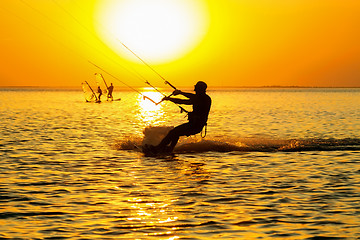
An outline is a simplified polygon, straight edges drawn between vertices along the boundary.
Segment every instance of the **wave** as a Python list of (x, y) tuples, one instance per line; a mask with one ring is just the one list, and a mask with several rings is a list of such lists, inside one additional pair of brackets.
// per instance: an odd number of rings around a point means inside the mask
[[(254, 138), (240, 138), (236, 139), (224, 138), (210, 138), (202, 139), (198, 137), (190, 137), (181, 139), (175, 148), (173, 153), (187, 153), (216, 152), (230, 152), (234, 151), (249, 152), (289, 152), (312, 151), (335, 151), (360, 150), (360, 138), (349, 138), (337, 139), (333, 138), (325, 139), (318, 138), (302, 139), (288, 139)], [(142, 145), (146, 144), (157, 145), (172, 127), (147, 127), (144, 131), (144, 138), (134, 137), (127, 137), (123, 140), (118, 140), (114, 145), (115, 149), (120, 150), (130, 150), (141, 151)]]

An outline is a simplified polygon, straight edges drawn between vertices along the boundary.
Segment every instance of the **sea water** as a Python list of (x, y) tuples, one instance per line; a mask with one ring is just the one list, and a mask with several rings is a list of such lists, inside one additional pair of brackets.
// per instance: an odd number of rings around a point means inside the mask
[[(107, 102), (105, 97), (101, 103), (85, 103), (82, 91), (29, 89), (0, 89), (0, 239), (358, 239), (360, 232), (360, 89), (341, 88), (337, 89), (311, 88), (250, 88), (246, 89), (208, 90), (213, 102), (209, 118), (206, 136), (182, 137), (176, 148), (173, 156), (145, 157), (140, 151), (145, 129), (153, 137), (159, 135), (164, 129), (186, 122), (186, 117), (175, 104), (168, 102), (155, 105), (134, 91), (119, 91), (114, 93), (114, 98), (122, 101)], [(156, 92), (142, 92), (153, 98), (159, 98)]]

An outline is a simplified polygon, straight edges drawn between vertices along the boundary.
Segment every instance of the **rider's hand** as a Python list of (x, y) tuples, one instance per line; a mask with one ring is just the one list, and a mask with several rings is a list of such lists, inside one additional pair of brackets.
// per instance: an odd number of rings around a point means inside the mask
[(177, 89), (173, 91), (173, 95), (175, 96), (179, 94), (181, 94), (181, 90), (177, 90)]

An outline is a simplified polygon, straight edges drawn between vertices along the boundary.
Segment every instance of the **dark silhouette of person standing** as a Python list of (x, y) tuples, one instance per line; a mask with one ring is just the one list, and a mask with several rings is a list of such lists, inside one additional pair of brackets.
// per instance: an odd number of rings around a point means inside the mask
[(152, 150), (156, 153), (163, 152), (172, 152), (176, 145), (178, 141), (180, 136), (187, 136), (194, 135), (201, 132), (203, 128), (207, 123), (208, 117), (210, 111), (211, 103), (211, 98), (206, 94), (207, 84), (202, 81), (198, 81), (194, 87), (195, 94), (191, 93), (183, 92), (179, 90), (175, 90), (172, 95), (177, 95), (181, 94), (188, 99), (183, 99), (168, 97), (166, 97), (162, 100), (167, 100), (173, 102), (177, 104), (184, 104), (193, 106), (193, 111), (188, 113), (188, 122), (180, 125), (169, 131), (166, 137), (161, 141), (159, 145), (155, 146)]
[(112, 83), (111, 84), (108, 88), (107, 100), (111, 99), (111, 101), (113, 101), (113, 97), (112, 94), (114, 87)]
[(99, 85), (97, 91), (97, 92), (99, 95), (98, 96), (98, 100), (96, 101), (101, 102), (102, 91)]

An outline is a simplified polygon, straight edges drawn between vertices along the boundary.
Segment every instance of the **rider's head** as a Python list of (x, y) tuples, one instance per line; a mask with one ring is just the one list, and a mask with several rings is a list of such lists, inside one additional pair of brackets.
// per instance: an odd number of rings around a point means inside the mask
[(202, 81), (198, 81), (196, 84), (194, 89), (196, 93), (205, 93), (207, 88), (207, 84), (206, 83)]

